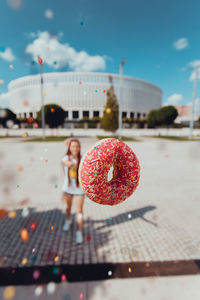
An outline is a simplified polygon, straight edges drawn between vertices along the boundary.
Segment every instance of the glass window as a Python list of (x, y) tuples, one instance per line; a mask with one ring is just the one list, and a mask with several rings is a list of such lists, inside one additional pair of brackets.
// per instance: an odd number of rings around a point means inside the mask
[(134, 118), (134, 112), (131, 112), (130, 115), (131, 118)]
[(83, 117), (88, 117), (89, 119), (89, 111), (83, 111)]
[(126, 118), (127, 116), (127, 112), (122, 112), (122, 118)]
[(146, 113), (143, 113), (143, 117), (147, 116), (146, 115)]
[(93, 117), (99, 117), (99, 111), (93, 111)]
[(73, 119), (78, 119), (79, 117), (79, 112), (77, 111), (73, 111), (72, 113)]
[(68, 119), (69, 115), (68, 111), (65, 111), (65, 118)]
[(140, 118), (141, 114), (142, 113), (137, 113), (137, 118)]

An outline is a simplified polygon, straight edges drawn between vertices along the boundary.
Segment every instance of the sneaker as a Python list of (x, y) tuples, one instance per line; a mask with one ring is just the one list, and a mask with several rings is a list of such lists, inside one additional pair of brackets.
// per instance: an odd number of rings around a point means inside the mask
[(82, 243), (83, 241), (83, 236), (81, 231), (76, 231), (76, 243)]
[(72, 222), (71, 217), (68, 221), (68, 219), (65, 220), (64, 226), (63, 224), (63, 229), (64, 231), (68, 231), (70, 227)]

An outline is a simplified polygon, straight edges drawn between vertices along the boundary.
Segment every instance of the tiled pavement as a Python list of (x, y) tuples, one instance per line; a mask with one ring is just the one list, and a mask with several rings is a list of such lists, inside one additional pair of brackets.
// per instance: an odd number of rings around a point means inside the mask
[[(198, 212), (194, 208), (194, 218), (190, 217), (187, 213), (176, 213), (174, 207), (178, 209), (181, 202), (187, 207), (187, 203), (184, 199), (184, 193), (176, 198), (177, 203), (173, 202), (167, 204), (159, 199), (162, 191), (165, 198), (167, 191), (170, 195), (170, 190), (162, 190), (165, 179), (162, 170), (168, 171), (167, 167), (173, 168), (174, 164), (164, 158), (165, 153), (160, 157), (161, 165), (152, 166), (152, 162), (158, 161), (158, 152), (163, 150), (163, 145), (156, 153), (154, 145), (157, 141), (152, 142), (148, 141), (135, 144), (129, 143), (139, 157), (142, 167), (141, 182), (138, 189), (132, 197), (123, 203), (115, 207), (101, 206), (86, 198), (84, 208), (84, 241), (82, 245), (75, 245), (75, 232), (76, 228), (75, 217), (75, 202), (72, 210), (74, 223), (70, 231), (66, 233), (61, 230), (64, 220), (64, 208), (60, 200), (60, 189), (63, 180), (62, 175), (56, 166), (59, 164), (60, 154), (56, 158), (55, 152), (60, 153), (64, 152), (62, 143), (30, 144), (5, 144), (1, 154), (5, 157), (3, 170), (17, 169), (18, 164), (23, 165), (23, 172), (17, 174), (13, 171), (14, 180), (7, 172), (9, 187), (13, 185), (12, 194), (2, 194), (6, 200), (8, 209), (16, 209), (17, 214), (15, 218), (0, 219), (0, 262), (2, 267), (14, 267), (56, 265), (67, 264), (71, 265), (80, 264), (110, 263), (177, 260), (200, 259), (200, 245), (199, 230), (196, 226), (194, 231), (188, 221), (194, 219), (194, 224), (198, 220), (197, 216)], [(26, 218), (22, 216), (22, 207), (18, 201), (30, 196), (29, 206), (29, 214)], [(152, 167), (155, 168), (156, 179), (161, 178), (158, 186), (153, 191), (151, 177)], [(23, 242), (20, 237), (20, 232), (25, 227), (29, 233), (29, 241)], [(84, 151), (94, 144), (95, 139), (84, 139), (82, 143)], [(167, 149), (171, 156), (175, 152), (174, 160), (180, 168), (181, 164), (176, 158), (181, 156), (175, 147), (174, 152)], [(197, 174), (193, 164), (194, 181), (190, 183), (194, 185)], [(29, 227), (35, 222), (38, 224), (34, 230)], [(27, 258), (27, 263), (23, 265), (22, 260)], [(45, 157), (49, 159), (48, 163), (43, 162)], [(197, 192), (193, 188), (194, 200)], [(194, 207), (198, 207), (197, 201), (193, 203)], [(149, 191), (145, 195), (141, 193), (145, 191)], [(161, 173), (157, 174), (160, 166)], [(4, 191), (7, 186), (4, 182)], [(155, 193), (160, 187), (160, 192)], [(50, 230), (53, 225), (55, 230)], [(11, 156), (14, 150), (15, 156)], [(169, 147), (165, 145), (164, 150)]]

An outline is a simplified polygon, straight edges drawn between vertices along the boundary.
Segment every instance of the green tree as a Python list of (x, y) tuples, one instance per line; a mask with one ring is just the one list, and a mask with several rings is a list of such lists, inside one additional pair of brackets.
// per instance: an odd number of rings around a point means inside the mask
[(11, 110), (6, 108), (4, 109), (5, 108), (0, 108), (0, 124), (1, 124), (5, 127), (7, 127), (7, 121), (12, 120), (14, 122), (16, 122), (16, 114), (14, 114)]
[(178, 115), (177, 109), (174, 106), (170, 105), (169, 106), (165, 106), (160, 109), (160, 113), (161, 121), (162, 125), (168, 126), (166, 127), (169, 128), (169, 126), (173, 124), (174, 121)]
[(107, 100), (106, 102), (104, 111), (103, 116), (100, 123), (101, 127), (102, 128), (106, 131), (110, 131), (115, 132), (118, 128), (118, 102), (114, 91), (114, 87), (112, 83), (112, 76), (109, 76), (109, 80), (111, 84), (111, 85), (107, 92)]
[(153, 128), (161, 124), (161, 118), (159, 110), (152, 110), (148, 113), (147, 120), (148, 127)]
[[(55, 128), (59, 126), (63, 125), (65, 117), (66, 117), (66, 113), (59, 105), (55, 104), (51, 103), (53, 104), (48, 104), (44, 106), (45, 118), (45, 123), (49, 125), (50, 128)], [(37, 119), (40, 123), (41, 121), (41, 108), (40, 110), (37, 114)]]

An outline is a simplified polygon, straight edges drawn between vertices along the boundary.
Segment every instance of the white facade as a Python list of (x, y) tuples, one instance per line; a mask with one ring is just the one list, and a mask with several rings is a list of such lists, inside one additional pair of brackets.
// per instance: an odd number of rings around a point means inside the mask
[[(95, 116), (103, 116), (104, 107), (106, 102), (106, 94), (105, 90), (109, 89), (110, 85), (108, 75), (112, 76), (115, 93), (118, 100), (120, 93), (120, 75), (105, 73), (65, 72), (61, 73), (46, 73), (43, 75), (44, 81), (44, 87), (43, 92), (44, 100), (44, 104), (55, 103), (61, 106), (66, 111), (68, 111), (68, 120), (78, 119), (82, 119), (83, 115), (89, 115), (89, 119)], [(150, 110), (160, 108), (162, 100), (162, 92), (160, 88), (148, 82), (138, 79), (126, 76), (123, 76), (122, 85), (122, 100), (121, 109), (123, 113), (123, 117), (145, 117)], [(17, 117), (36, 117), (36, 112), (40, 110), (41, 106), (41, 82), (40, 75), (33, 75), (19, 78), (10, 82), (8, 86), (10, 98), (10, 109), (17, 114)]]

